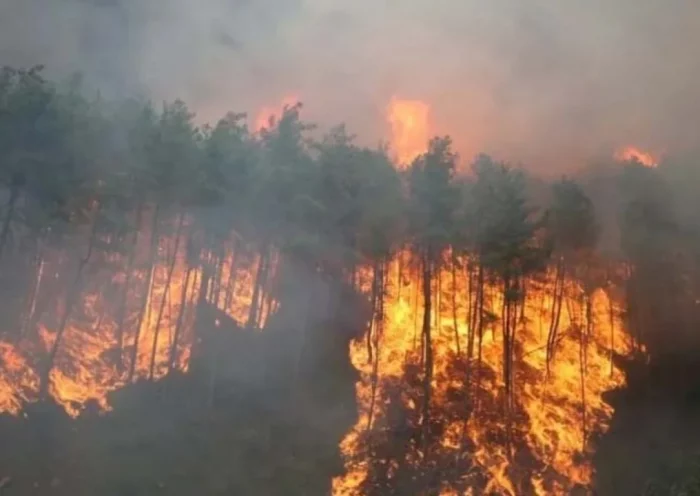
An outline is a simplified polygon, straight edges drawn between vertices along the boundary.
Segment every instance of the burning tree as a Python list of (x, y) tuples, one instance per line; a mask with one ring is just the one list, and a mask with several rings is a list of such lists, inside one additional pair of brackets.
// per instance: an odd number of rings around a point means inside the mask
[[(583, 186), (570, 178), (554, 183), (544, 216), (535, 209), (526, 172), (481, 154), (469, 174), (459, 174), (450, 137), (398, 144), (411, 167), (400, 171), (389, 157), (389, 147), (360, 147), (343, 126), (314, 139), (297, 103), (251, 133), (244, 114), (230, 113), (213, 126), (199, 127), (185, 103), (177, 101), (156, 109), (149, 102), (130, 101), (118, 106), (85, 96), (77, 81), (66, 89), (43, 79), (40, 70), (4, 70), (0, 78), (0, 174), (5, 202), (0, 229), (0, 272), (5, 320), (0, 332), (0, 409), (16, 416), (3, 416), (1, 430), (29, 442), (29, 456), (39, 456), (37, 446), (50, 446), (36, 471), (16, 468), (17, 487), (62, 487), (66, 494), (119, 491), (195, 491), (279, 494), (293, 486), (302, 494), (481, 494), (555, 494), (591, 486), (594, 474), (590, 461), (595, 440), (606, 430), (613, 413), (602, 393), (625, 382), (620, 361), (632, 347), (622, 329), (623, 288), (612, 291), (611, 272), (625, 275), (629, 322), (639, 354), (647, 349), (658, 362), (679, 344), (654, 332), (671, 318), (690, 337), (695, 319), (696, 277), (682, 277), (695, 253), (687, 231), (678, 229), (672, 207), (665, 205), (663, 169), (628, 166), (612, 176), (627, 188), (621, 226), (625, 263), (613, 266), (598, 249), (600, 211)], [(417, 136), (425, 137), (428, 107), (417, 104)], [(83, 480), (65, 475), (87, 465), (97, 474)], [(241, 470), (228, 474), (225, 453), (230, 447)], [(177, 481), (183, 466), (197, 474), (189, 482)], [(4, 453), (1, 466), (16, 466), (17, 459)], [(150, 474), (142, 469), (146, 459), (158, 460)], [(650, 297), (655, 284), (663, 284), (663, 297)], [(683, 262), (670, 260), (680, 245)], [(115, 448), (124, 441), (131, 459)]]

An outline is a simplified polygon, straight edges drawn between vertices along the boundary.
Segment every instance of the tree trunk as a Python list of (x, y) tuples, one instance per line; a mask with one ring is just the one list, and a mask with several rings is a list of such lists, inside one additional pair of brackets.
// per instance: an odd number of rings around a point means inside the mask
[(375, 404), (378, 381), (379, 365), (379, 346), (384, 324), (384, 276), (383, 278), (384, 268), (381, 261), (375, 265), (375, 274), (374, 278), (378, 285), (376, 299), (378, 303), (376, 306), (376, 313), (373, 311), (373, 319), (375, 323), (374, 328), (374, 335), (373, 344), (375, 352), (372, 362), (371, 391), (371, 398), (368, 416), (367, 431), (369, 432), (371, 429)]
[(175, 268), (177, 260), (177, 256), (179, 249), (181, 235), (185, 217), (184, 212), (181, 212), (179, 218), (178, 224), (175, 236), (175, 244), (162, 296), (155, 327), (149, 369), (149, 380), (153, 380), (154, 374), (158, 340), (159, 336), (160, 328), (167, 297)]
[(376, 318), (379, 289), (379, 281), (380, 273), (379, 262), (376, 262), (373, 268), (371, 299), (371, 312), (372, 318), (369, 324), (366, 335), (366, 344), (368, 360), (368, 364), (373, 363), (373, 346), (372, 337), (374, 329), (376, 325)]
[(185, 311), (187, 307), (187, 292), (192, 271), (192, 267), (188, 265), (180, 297), (180, 305), (178, 311), (178, 315), (168, 361), (168, 374), (171, 373), (177, 361), (177, 349), (184, 319)]
[(138, 357), (138, 351), (141, 331), (149, 302), (155, 273), (155, 268), (157, 259), (158, 245), (158, 234), (157, 229), (158, 225), (160, 205), (156, 204), (152, 220), (151, 233), (151, 246), (149, 258), (149, 274), (146, 283), (146, 290), (141, 303), (141, 307), (137, 324), (135, 331), (134, 343), (131, 355), (130, 365), (127, 382), (132, 382), (135, 374)]
[(565, 282), (565, 271), (563, 258), (560, 258), (557, 264), (555, 283), (552, 307), (550, 325), (547, 338), (546, 359), (546, 372), (549, 376), (551, 362), (555, 353), (557, 336), (560, 320), (563, 301)]
[[(412, 284), (410, 286), (413, 291), (413, 321), (414, 325), (413, 344), (413, 350), (417, 349), (416, 348), (417, 337), (418, 319), (418, 297), (420, 292), (417, 286), (419, 282), (417, 279), (416, 285)], [(415, 278), (420, 280), (420, 274)], [(422, 343), (420, 348), (422, 349)], [(421, 354), (422, 357), (422, 350)]]
[(268, 254), (268, 248), (266, 244), (263, 244), (263, 248), (261, 249), (259, 262), (255, 280), (251, 304), (249, 311), (248, 320), (246, 326), (247, 327), (252, 329), (257, 327), (257, 318), (261, 288), (266, 269)]
[(136, 227), (128, 256), (125, 281), (117, 313), (117, 328), (116, 332), (118, 345), (118, 350), (117, 367), (121, 374), (124, 365), (123, 360), (124, 332), (124, 326), (127, 310), (128, 296), (132, 275), (142, 217), (143, 203), (139, 203), (137, 208), (135, 226)]
[(582, 431), (583, 437), (582, 450), (585, 449), (588, 432), (587, 429), (587, 408), (585, 384), (585, 380), (587, 372), (587, 357), (588, 341), (592, 328), (592, 303), (590, 294), (585, 294), (584, 296), (586, 309), (585, 326), (580, 326), (581, 330), (580, 343), (580, 381), (582, 408)]
[(610, 376), (612, 379), (614, 372), (614, 365), (613, 361), (615, 350), (615, 318), (613, 301), (612, 294), (608, 294), (608, 306), (610, 333)]
[(227, 282), (225, 296), (224, 307), (226, 311), (230, 311), (235, 293), (235, 288), (237, 277), (237, 273), (241, 257), (237, 254), (238, 242), (237, 238), (234, 238), (233, 242), (231, 258), (232, 259)]
[(24, 318), (22, 320), (22, 326), (21, 335), (23, 336), (27, 334), (29, 330), (34, 328), (34, 323), (35, 315), (39, 293), (43, 279), (45, 261), (40, 239), (37, 243), (38, 243), (36, 259), (36, 276), (30, 299), (26, 307)]
[(452, 287), (451, 296), (453, 324), (455, 342), (457, 355), (461, 355), (457, 315), (457, 304), (456, 300), (457, 286), (457, 277), (456, 272), (457, 258), (453, 248), (452, 251), (452, 265), (451, 270), (452, 274)]
[(480, 263), (477, 278), (477, 290), (475, 310), (474, 325), (478, 339), (477, 365), (475, 383), (475, 392), (478, 392), (480, 386), (482, 362), (483, 355), (482, 350), (484, 326), (484, 302), (485, 298), (484, 277), (484, 272), (483, 267)]
[(0, 232), (0, 259), (2, 256), (6, 246), (9, 235), (11, 223), (14, 217), (14, 214), (17, 201), (19, 197), (20, 189), (19, 185), (12, 183), (10, 190), (10, 197), (7, 206), (8, 211), (3, 222), (2, 230)]
[(74, 280), (67, 294), (65, 308), (57, 330), (56, 336), (48, 356), (46, 364), (41, 378), (40, 393), (40, 397), (45, 399), (48, 395), (50, 375), (54, 365), (67, 325), (69, 321), (76, 301), (81, 291), (83, 271), (93, 254), (95, 241), (97, 236), (97, 232), (100, 210), (99, 205), (93, 222), (86, 255), (79, 261)]
[(425, 360), (425, 370), (423, 387), (424, 391), (424, 396), (422, 417), (423, 437), (423, 443), (427, 448), (430, 429), (430, 411), (431, 393), (433, 370), (433, 355), (431, 335), (431, 305), (432, 301), (431, 288), (432, 272), (430, 251), (427, 251), (424, 256), (423, 263), (423, 295), (424, 311), (422, 332), (423, 336)]

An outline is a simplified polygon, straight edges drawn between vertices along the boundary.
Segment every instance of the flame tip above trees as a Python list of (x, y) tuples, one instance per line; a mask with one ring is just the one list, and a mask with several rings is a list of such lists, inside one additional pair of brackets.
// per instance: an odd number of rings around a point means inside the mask
[(267, 129), (270, 125), (271, 121), (274, 122), (280, 119), (285, 110), (299, 104), (301, 101), (299, 95), (295, 93), (290, 93), (282, 98), (279, 104), (275, 105), (265, 105), (257, 111), (254, 121), (254, 131), (259, 134), (263, 129)]
[(429, 129), (430, 105), (420, 100), (403, 99), (393, 95), (386, 109), (386, 119), (390, 129), (391, 138), (390, 143), (399, 167), (406, 168), (418, 156), (426, 151), (429, 138)]
[(635, 146), (630, 145), (628, 146), (620, 147), (614, 154), (615, 159), (621, 162), (637, 162), (649, 168), (654, 168), (658, 166), (659, 160), (651, 152), (645, 151)]

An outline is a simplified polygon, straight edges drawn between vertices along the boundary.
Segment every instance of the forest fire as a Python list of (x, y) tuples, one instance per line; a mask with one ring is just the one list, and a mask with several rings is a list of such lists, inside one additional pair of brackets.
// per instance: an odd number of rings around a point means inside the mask
[(624, 162), (635, 161), (647, 167), (655, 168), (658, 164), (658, 160), (650, 153), (633, 146), (625, 146), (616, 151), (615, 156), (616, 160)]
[[(489, 322), (479, 345), (480, 366), (476, 364), (470, 381), (464, 354), (468, 346), (474, 299), (463, 270), (456, 274), (445, 269), (432, 283), (435, 290), (434, 339), (435, 361), (433, 421), (442, 423), (441, 434), (432, 456), (459, 459), (471, 451), (475, 462), (452, 473), (447, 468), (438, 477), (445, 482), (441, 494), (453, 494), (448, 481), (483, 479), (482, 484), (466, 485), (481, 487), (475, 494), (494, 492), (500, 494), (567, 494), (576, 484), (587, 488), (591, 481), (591, 438), (604, 433), (613, 410), (602, 401), (602, 393), (624, 383), (622, 372), (611, 362), (611, 352), (625, 353), (629, 351), (629, 340), (622, 335), (619, 310), (603, 291), (599, 291), (593, 296), (590, 335), (585, 336), (585, 308), (575, 283), (567, 287), (568, 300), (561, 324), (563, 331), (557, 343), (556, 358), (546, 374), (546, 332), (552, 309), (552, 287), (549, 281), (528, 290), (528, 304), (524, 310), (516, 361), (517, 419), (513, 428), (519, 441), (506, 442), (507, 426), (502, 413), (503, 385), (501, 377), (503, 348), (498, 321)], [(348, 474), (334, 482), (334, 494), (357, 495), (373, 491), (366, 483), (379, 468), (370, 464), (368, 457), (382, 451), (382, 439), (394, 429), (408, 429), (418, 409), (418, 399), (408, 390), (397, 392), (394, 385), (422, 362), (420, 330), (420, 279), (395, 260), (389, 267), (390, 281), (383, 319), (373, 343), (372, 359), (365, 343), (357, 343), (352, 350), (353, 362), (362, 372), (362, 380), (358, 387), (362, 419), (344, 441), (343, 448), (349, 460)], [(490, 314), (498, 315), (500, 304), (497, 288), (487, 288)], [(402, 409), (409, 425), (396, 424), (396, 408)], [(389, 470), (389, 477), (397, 477), (398, 465)], [(457, 413), (472, 411), (465, 422)], [(383, 463), (398, 463), (389, 458)]]
[[(160, 248), (168, 255), (164, 262), (154, 266), (154, 270), (132, 274), (132, 284), (142, 286), (128, 288), (130, 300), (143, 302), (141, 309), (132, 309), (140, 323), (134, 331), (125, 334), (123, 352), (118, 357), (117, 324), (114, 313), (108, 315), (110, 302), (104, 295), (113, 295), (118, 285), (124, 286), (124, 278), (99, 278), (91, 283), (107, 292), (88, 293), (84, 296), (82, 305), (65, 324), (65, 329), (59, 334), (57, 330), (57, 315), (49, 314), (38, 322), (38, 344), (30, 334), (15, 344), (0, 341), (0, 412), (17, 413), (24, 402), (36, 401), (41, 393), (40, 370), (47, 354), (56, 347), (55, 357), (49, 373), (48, 393), (73, 417), (78, 416), (89, 401), (96, 401), (102, 409), (109, 409), (107, 394), (139, 378), (162, 378), (170, 371), (172, 360), (176, 369), (187, 370), (196, 306), (201, 293), (202, 269), (188, 267), (182, 243), (177, 237), (161, 238)], [(205, 287), (207, 300), (240, 322), (245, 323), (249, 316), (253, 291), (253, 259), (242, 261), (231, 254), (218, 262), (220, 276)], [(257, 322), (262, 325), (271, 308), (272, 302), (259, 296)], [(137, 251), (143, 261), (148, 258), (149, 236), (142, 235)], [(66, 310), (59, 308), (58, 315)], [(61, 343), (55, 344), (60, 335)]]
[(426, 103), (419, 100), (406, 100), (392, 97), (387, 109), (387, 119), (391, 132), (391, 145), (400, 167), (408, 167), (413, 159), (425, 151), (429, 136), (429, 119), (430, 107)]
[[(562, 494), (577, 484), (587, 486), (591, 479), (589, 440), (604, 431), (613, 411), (601, 400), (601, 393), (623, 383), (621, 372), (610, 362), (611, 352), (627, 353), (629, 342), (622, 334), (618, 308), (601, 290), (593, 296), (591, 334), (582, 342), (586, 316), (576, 285), (567, 288), (567, 301), (555, 359), (547, 375), (543, 328), (552, 309), (551, 282), (530, 288), (517, 350), (517, 411), (513, 444), (504, 442), (507, 427), (501, 412), (502, 389), (501, 374), (502, 345), (498, 321), (489, 322), (478, 344), (480, 363), (474, 365), (471, 381), (464, 355), (469, 343), (474, 290), (464, 270), (453, 272), (446, 269), (431, 282), (435, 293), (434, 334), (435, 370), (432, 415), (442, 426), (433, 456), (461, 457), (471, 452), (475, 462), (458, 470), (457, 479), (481, 479), (484, 491), (523, 495), (527, 487), (539, 494)], [(421, 318), (420, 278), (402, 261), (411, 255), (404, 252), (388, 265), (383, 319), (375, 320), (371, 341), (372, 357), (364, 340), (352, 346), (352, 360), (363, 376), (357, 389), (361, 419), (341, 445), (348, 462), (348, 474), (334, 481), (334, 495), (366, 494), (369, 471), (367, 456), (395, 426), (391, 418), (399, 407), (409, 420), (416, 412), (420, 398), (410, 391), (398, 392), (395, 385), (422, 361), (419, 322)], [(82, 313), (64, 332), (63, 343), (51, 373), (50, 394), (74, 417), (90, 399), (107, 409), (106, 393), (124, 385), (128, 379), (109, 355), (116, 348), (115, 324), (104, 317), (103, 299), (96, 293), (86, 296)], [(166, 373), (183, 303), (186, 325), (177, 366), (186, 370), (190, 347), (193, 304), (198, 298), (201, 269), (189, 275), (183, 257), (172, 254), (176, 240), (166, 239), (162, 247), (171, 252), (170, 262), (156, 268), (147, 302), (134, 373), (136, 377), (163, 377)], [(17, 412), (24, 401), (35, 399), (39, 389), (38, 376), (21, 350), (29, 350), (27, 342), (14, 346), (1, 342), (3, 372), (0, 393), (2, 411)], [(217, 292), (216, 305), (243, 323), (249, 316), (253, 283), (257, 266), (228, 255), (221, 262), (222, 279), (208, 291)], [(499, 314), (499, 296), (496, 288), (486, 288), (488, 312)], [(40, 332), (45, 349), (49, 349), (56, 334), (42, 325)], [(366, 270), (360, 283), (366, 292), (371, 286), (372, 270)], [(260, 302), (260, 316), (269, 312), (269, 300)], [(174, 273), (168, 282), (168, 270), (175, 255)], [(458, 414), (471, 411), (465, 420)], [(136, 335), (126, 339), (135, 343)]]
[[(271, 133), (250, 131), (243, 116), (230, 113), (213, 128), (199, 129), (182, 101), (156, 112), (148, 105), (123, 114), (99, 116), (122, 132), (118, 141), (93, 111), (73, 93), (42, 114), (52, 131), (75, 121), (85, 124), (46, 141), (27, 125), (22, 143), (66, 142), (61, 156), (74, 157), (76, 143), (100, 143), (78, 154), (80, 161), (53, 160), (55, 148), (42, 149), (28, 174), (12, 173), (0, 233), (0, 266), (7, 297), (0, 301), (7, 316), (0, 334), (0, 432), (29, 445), (25, 470), (25, 455), (0, 451), (0, 466), (31, 492), (40, 478), (43, 489), (65, 474), (81, 473), (61, 494), (103, 494), (102, 487), (136, 488), (146, 494), (187, 483), (175, 496), (201, 493), (286, 494), (291, 482), (304, 495), (466, 494), (541, 495), (595, 491), (602, 465), (594, 459), (600, 438), (614, 431), (619, 402), (604, 394), (633, 382), (637, 356), (648, 342), (661, 348), (670, 344), (627, 329), (656, 317), (660, 330), (667, 318), (650, 312), (638, 289), (671, 272), (665, 287), (686, 294), (674, 313), (696, 308), (695, 286), (676, 290), (679, 270), (667, 263), (668, 246), (655, 246), (656, 220), (673, 237), (663, 199), (650, 194), (660, 178), (639, 167), (621, 167), (601, 185), (564, 177), (549, 184), (549, 201), (538, 211), (527, 172), (482, 154), (474, 158), (471, 175), (460, 175), (450, 136), (429, 139), (429, 107), (425, 102), (393, 99), (387, 109), (398, 165), (384, 150), (359, 146), (342, 128), (330, 131), (321, 141), (312, 139), (296, 111), (287, 112), (281, 124), (269, 118), (277, 109), (261, 111), (256, 130), (271, 126)], [(589, 187), (612, 188), (628, 180), (616, 204), (621, 256), (598, 248), (603, 234)], [(34, 90), (47, 102), (59, 94), (34, 73), (5, 75), (19, 102)], [(46, 185), (47, 163), (56, 167), (67, 180)], [(102, 142), (87, 132), (103, 130)]]

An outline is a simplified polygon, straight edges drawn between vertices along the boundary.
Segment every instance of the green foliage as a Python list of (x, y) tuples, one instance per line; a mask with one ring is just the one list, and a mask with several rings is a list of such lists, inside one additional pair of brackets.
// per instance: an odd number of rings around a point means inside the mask
[(473, 169), (476, 179), (472, 191), (472, 205), (471, 212), (476, 251), (481, 264), (504, 281), (528, 275), (541, 267), (544, 261), (542, 249), (535, 244), (535, 234), (537, 226), (533, 218), (533, 210), (528, 206), (525, 190), (524, 176), (522, 171), (494, 161), (486, 155), (480, 155), (474, 163)]
[(419, 251), (425, 251), (431, 259), (436, 260), (448, 246), (453, 237), (453, 221), (458, 203), (458, 192), (453, 181), (457, 157), (452, 150), (452, 143), (449, 137), (439, 137), (431, 139), (427, 152), (416, 159), (411, 166), (408, 177), (409, 198), (408, 203), (408, 238)]

